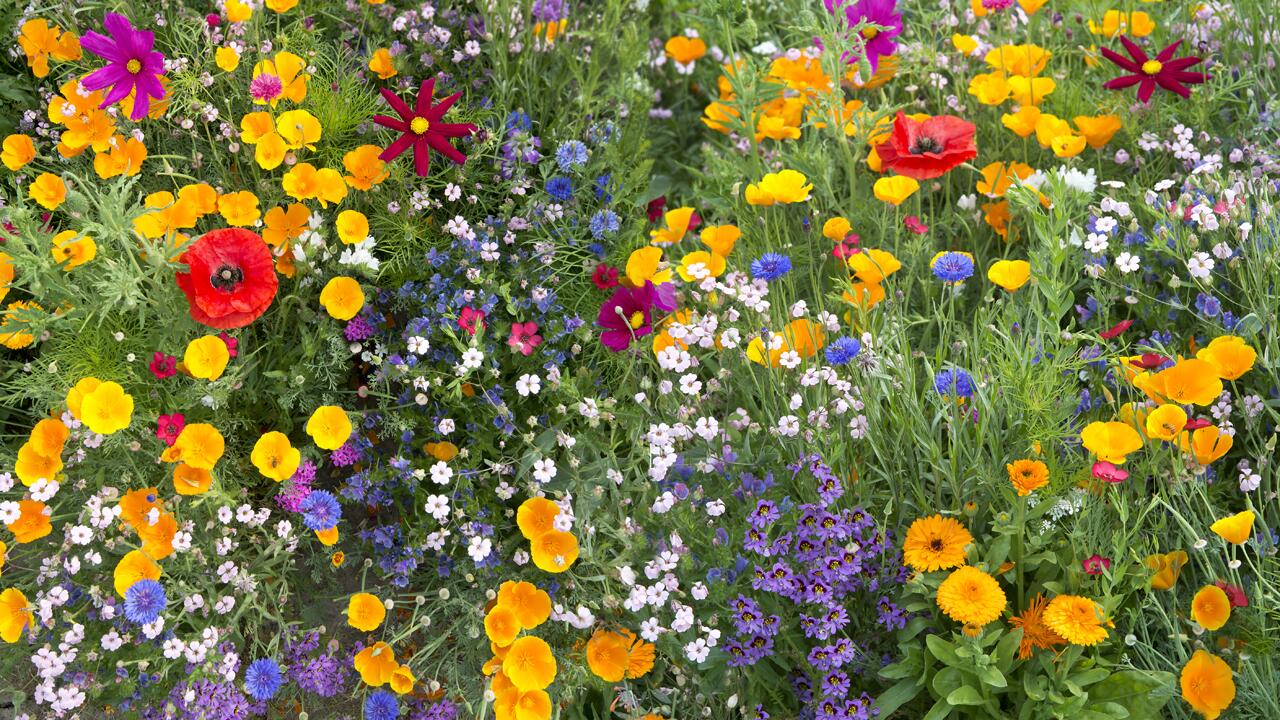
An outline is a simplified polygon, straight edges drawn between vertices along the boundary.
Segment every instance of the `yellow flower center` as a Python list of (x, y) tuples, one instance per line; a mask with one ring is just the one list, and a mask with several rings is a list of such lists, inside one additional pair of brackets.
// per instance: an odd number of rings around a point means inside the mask
[(132, 59), (127, 62), (126, 67), (128, 72), (132, 74), (136, 74), (140, 72), (142, 68), (142, 65), (140, 61), (136, 59)]
[(879, 33), (878, 29), (873, 27), (869, 27), (862, 30), (861, 33), (862, 37), (867, 40), (871, 40), (877, 37)]
[(415, 117), (410, 123), (410, 130), (416, 134), (421, 135), (427, 132), (430, 127), (430, 123), (426, 118), (420, 117)]
[(1142, 64), (1141, 69), (1144, 74), (1153, 76), (1161, 72), (1163, 65), (1159, 60), (1148, 60)]
[(629, 319), (630, 328), (636, 329), (640, 328), (644, 323), (644, 314), (640, 311), (634, 311)]

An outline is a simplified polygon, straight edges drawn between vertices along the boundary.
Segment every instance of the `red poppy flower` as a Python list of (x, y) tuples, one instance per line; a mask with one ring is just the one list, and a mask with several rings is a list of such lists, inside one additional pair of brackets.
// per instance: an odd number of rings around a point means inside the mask
[(1139, 85), (1138, 96), (1139, 102), (1147, 103), (1158, 86), (1175, 93), (1184, 98), (1190, 98), (1191, 91), (1186, 85), (1203, 83), (1210, 77), (1204, 73), (1190, 71), (1186, 69), (1202, 62), (1201, 58), (1190, 56), (1179, 58), (1172, 57), (1182, 41), (1180, 40), (1165, 48), (1154, 58), (1149, 58), (1139, 46), (1127, 37), (1121, 35), (1120, 40), (1130, 57), (1126, 57), (1108, 48), (1101, 48), (1102, 55), (1110, 61), (1130, 73), (1113, 79), (1105, 83), (1103, 87), (1109, 89), (1121, 89)]
[(1116, 324), (1109, 329), (1100, 333), (1099, 336), (1104, 339), (1112, 339), (1117, 337), (1132, 326), (1134, 322), (1132, 319), (1126, 319)]
[(176, 273), (176, 282), (187, 298), (191, 317), (199, 323), (218, 329), (228, 329), (246, 326), (263, 314), (273, 301), (279, 286), (270, 249), (259, 235), (243, 228), (225, 228), (206, 233), (184, 252), (179, 261), (188, 265), (189, 271)]
[(922, 122), (915, 121), (900, 111), (895, 119), (892, 132), (887, 140), (875, 148), (884, 169), (918, 180), (937, 178), (961, 164), (976, 157), (977, 153), (974, 137), (976, 129), (974, 125), (956, 116), (944, 115), (931, 117)]
[(388, 89), (381, 89), (381, 93), (386, 101), (400, 117), (396, 118), (379, 114), (374, 117), (375, 123), (403, 134), (379, 155), (380, 160), (390, 162), (413, 147), (415, 171), (418, 176), (426, 176), (429, 170), (430, 150), (434, 150), (458, 164), (465, 164), (466, 156), (451, 145), (450, 139), (466, 136), (476, 132), (476, 126), (468, 123), (449, 123), (441, 122), (442, 117), (461, 96), (460, 92), (443, 99), (439, 104), (432, 105), (435, 77), (424, 79), (421, 85), (415, 107), (411, 109), (407, 104)]

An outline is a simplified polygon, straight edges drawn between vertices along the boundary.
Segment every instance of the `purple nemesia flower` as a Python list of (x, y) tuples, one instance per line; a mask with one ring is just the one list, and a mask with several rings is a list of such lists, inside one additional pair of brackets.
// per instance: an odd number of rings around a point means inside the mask
[(154, 49), (154, 34), (149, 31), (134, 29), (127, 17), (116, 13), (108, 13), (103, 22), (110, 37), (91, 31), (85, 32), (80, 43), (84, 49), (108, 61), (107, 65), (86, 76), (81, 83), (86, 90), (95, 91), (111, 87), (100, 107), (105, 108), (123, 99), (136, 90), (130, 119), (136, 121), (146, 117), (153, 97), (156, 101), (165, 97), (166, 92), (158, 77), (164, 73), (164, 55)]

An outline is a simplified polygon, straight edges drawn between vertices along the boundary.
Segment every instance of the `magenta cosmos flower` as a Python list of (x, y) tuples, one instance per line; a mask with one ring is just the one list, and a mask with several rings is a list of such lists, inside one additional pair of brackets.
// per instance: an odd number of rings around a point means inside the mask
[(81, 39), (82, 48), (108, 61), (107, 65), (86, 76), (81, 83), (86, 90), (95, 91), (110, 87), (101, 106), (105, 108), (125, 98), (132, 92), (136, 91), (130, 119), (136, 121), (145, 117), (149, 111), (152, 98), (159, 100), (165, 96), (165, 89), (158, 78), (164, 73), (164, 55), (153, 50), (154, 34), (150, 31), (136, 30), (125, 16), (115, 13), (108, 13), (103, 21), (110, 38), (89, 30)]
[(654, 306), (654, 286), (647, 282), (644, 286), (635, 288), (621, 287), (602, 305), (597, 318), (598, 325), (604, 329), (601, 335), (601, 343), (611, 350), (619, 352), (629, 347), (631, 342), (652, 332), (652, 320), (651, 313)]
[(1128, 38), (1122, 35), (1120, 40), (1130, 57), (1127, 58), (1108, 48), (1102, 48), (1101, 53), (1106, 59), (1132, 74), (1120, 76), (1105, 83), (1104, 88), (1116, 90), (1138, 85), (1138, 101), (1148, 103), (1157, 86), (1175, 93), (1184, 98), (1190, 98), (1191, 92), (1187, 85), (1204, 83), (1209, 77), (1206, 73), (1190, 71), (1186, 69), (1202, 62), (1201, 58), (1192, 56), (1173, 58), (1182, 41), (1178, 41), (1165, 48), (1153, 58), (1149, 58), (1139, 46)]
[[(894, 38), (903, 32), (903, 21), (896, 7), (896, 0), (859, 0), (850, 4), (839, 0), (824, 0), (827, 9), (831, 14), (842, 8), (848, 25), (851, 29), (863, 21), (886, 28), (886, 29), (865, 28), (861, 33), (867, 59), (873, 72), (877, 72), (880, 59), (894, 54), (898, 48)], [(846, 62), (857, 62), (857, 57), (846, 57)]]
[(465, 163), (466, 156), (451, 145), (450, 139), (470, 135), (476, 131), (476, 125), (465, 123), (445, 123), (440, 120), (460, 96), (460, 92), (449, 96), (436, 105), (432, 105), (435, 77), (423, 80), (414, 109), (386, 88), (381, 89), (382, 96), (400, 117), (396, 118), (378, 114), (373, 118), (377, 124), (403, 134), (380, 154), (380, 160), (390, 162), (409, 149), (413, 148), (415, 169), (417, 176), (426, 176), (429, 170), (430, 150), (435, 150), (459, 165)]

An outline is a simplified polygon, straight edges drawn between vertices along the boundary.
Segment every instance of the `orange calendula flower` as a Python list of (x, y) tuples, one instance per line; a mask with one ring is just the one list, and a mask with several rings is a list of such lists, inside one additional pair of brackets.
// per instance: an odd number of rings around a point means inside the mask
[(1044, 613), (1045, 622), (1048, 627), (1068, 642), (1075, 645), (1090, 646), (1105, 640), (1108, 634), (1106, 627), (1108, 622), (1102, 608), (1094, 601), (1083, 597), (1071, 595), (1061, 595), (1054, 598), (1049, 604)]
[(929, 572), (957, 567), (966, 564), (965, 548), (974, 542), (971, 533), (957, 520), (939, 515), (917, 518), (908, 529), (903, 546), (903, 563), (920, 572)]
[(1045, 624), (1043, 615), (1049, 603), (1040, 593), (1031, 601), (1025, 611), (1019, 615), (1015, 615), (1009, 619), (1010, 626), (1023, 630), (1023, 635), (1019, 645), (1019, 659), (1026, 659), (1031, 656), (1033, 649), (1052, 649), (1056, 646), (1066, 644), (1065, 640)]
[(1215, 720), (1234, 700), (1236, 691), (1230, 666), (1222, 659), (1199, 648), (1190, 660), (1183, 668), (1180, 675), (1180, 685), (1182, 697), (1197, 712), (1209, 720)]
[(1026, 496), (1047, 484), (1049, 472), (1047, 466), (1040, 460), (1022, 459), (1006, 465), (1007, 472), (1011, 483), (1019, 496)]
[(1099, 460), (1116, 464), (1123, 464), (1128, 454), (1140, 449), (1143, 443), (1141, 435), (1132, 427), (1126, 423), (1113, 421), (1105, 422), (1095, 421), (1086, 426), (1081, 433), (1081, 439), (1085, 448), (1097, 456)]
[(939, 586), (936, 599), (937, 606), (950, 618), (965, 625), (983, 626), (999, 618), (1007, 604), (1007, 597), (996, 580), (983, 571), (971, 566), (962, 566), (950, 574)]

